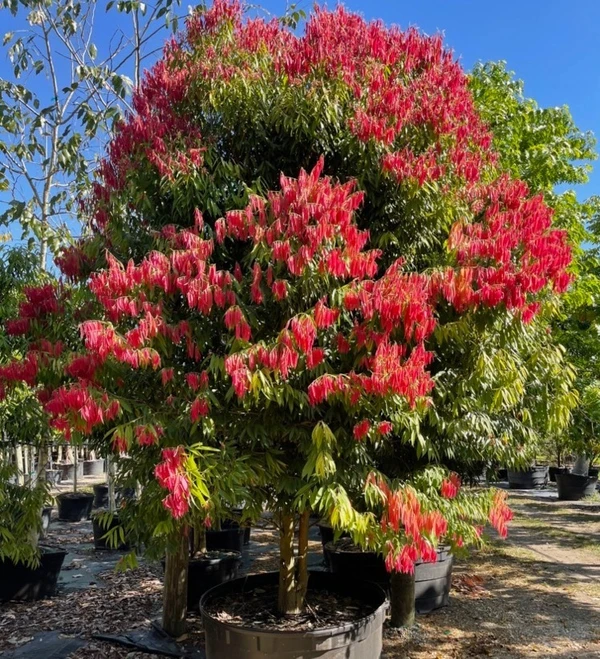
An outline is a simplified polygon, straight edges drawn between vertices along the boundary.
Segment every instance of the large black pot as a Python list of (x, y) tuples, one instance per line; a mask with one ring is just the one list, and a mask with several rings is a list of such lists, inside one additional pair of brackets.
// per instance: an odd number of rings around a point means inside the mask
[(126, 542), (120, 543), (118, 547), (114, 547), (108, 543), (108, 539), (105, 537), (112, 529), (117, 528), (120, 524), (118, 514), (114, 513), (108, 526), (104, 526), (100, 521), (98, 514), (94, 513), (92, 517), (92, 522), (94, 541), (94, 546), (95, 550), (109, 550), (124, 551), (129, 549), (129, 544)]
[[(201, 597), (209, 590), (223, 583), (229, 582), (237, 577), (242, 558), (241, 553), (236, 551), (208, 551), (203, 555), (189, 560), (188, 567), (187, 600), (187, 611), (198, 611)], [(165, 567), (164, 558), (161, 562), (164, 571)]]
[(188, 579), (187, 606), (188, 610), (198, 610), (201, 597), (204, 593), (218, 585), (231, 581), (237, 577), (242, 558), (241, 553), (236, 551), (212, 551), (201, 557), (190, 559), (188, 566)]
[[(243, 543), (246, 547), (250, 542), (251, 532), (251, 522), (246, 521), (242, 524), (238, 524), (244, 529), (244, 539)], [(241, 518), (244, 512), (243, 508), (236, 508), (231, 511), (237, 518)], [(230, 525), (239, 523), (234, 520), (226, 520)]]
[(87, 519), (91, 512), (94, 495), (86, 493), (69, 493), (58, 494), (56, 498), (58, 507), (58, 518), (62, 521), (78, 522), (85, 518)]
[(108, 496), (109, 490), (108, 485), (104, 484), (97, 484), (93, 486), (94, 497), (93, 502), (93, 508), (108, 508), (109, 502)]
[[(74, 464), (60, 464), (61, 474), (61, 479), (67, 481), (73, 481), (75, 473), (75, 468)], [(83, 478), (84, 473), (83, 468), (83, 462), (78, 462), (77, 467), (77, 478)]]
[(231, 521), (223, 522), (221, 530), (206, 529), (206, 546), (208, 551), (217, 550), (224, 550), (242, 552), (244, 547), (245, 531), (238, 523)]
[(201, 598), (200, 607), (205, 635), (206, 659), (380, 659), (382, 648), (382, 631), (387, 605), (386, 596), (383, 590), (376, 584), (354, 579), (350, 580), (323, 572), (310, 572), (308, 589), (322, 589), (357, 598), (374, 607), (373, 613), (356, 622), (310, 631), (269, 631), (254, 627), (242, 627), (232, 623), (220, 621), (207, 612), (207, 607), (215, 598), (234, 593), (241, 598), (252, 589), (275, 586), (278, 582), (278, 572), (254, 575), (228, 582), (210, 590)]
[(416, 562), (415, 567), (415, 608), (417, 613), (424, 614), (448, 605), (451, 584), (453, 561), (453, 557), (448, 547), (438, 548), (438, 559), (435, 563)]
[[(329, 554), (324, 550), (327, 544), (334, 541), (335, 537), (335, 532), (331, 525), (324, 521), (321, 521), (317, 523), (319, 531), (323, 550), (324, 562), (326, 567), (330, 569), (329, 558)], [(343, 538), (348, 537), (347, 533), (342, 533), (340, 537)]]
[[(418, 613), (428, 613), (438, 608), (448, 605), (451, 583), (453, 559), (448, 547), (439, 547), (438, 552), (438, 560), (434, 563), (427, 563), (420, 561), (415, 562), (415, 608)], [(390, 576), (386, 569), (384, 560), (382, 556), (374, 552), (357, 551), (355, 547), (350, 551), (346, 550), (344, 541), (336, 543), (329, 543), (324, 549), (331, 572), (345, 578), (354, 579), (359, 575), (361, 579), (375, 582), (386, 590), (390, 589)]]
[(100, 476), (105, 473), (104, 460), (102, 459), (98, 459), (96, 460), (87, 460), (83, 462), (83, 476)]
[(508, 477), (509, 487), (513, 489), (532, 489), (544, 487), (548, 482), (548, 476), (549, 468), (546, 466), (537, 466), (521, 471), (516, 471), (508, 470)]
[(596, 488), (598, 481), (598, 477), (589, 477), (568, 473), (556, 474), (557, 491), (559, 500), (566, 500), (573, 501), (580, 500), (586, 497), (592, 496), (596, 492)]
[(561, 474), (568, 473), (568, 471), (567, 467), (560, 467), (550, 466), (549, 469), (549, 478), (550, 482), (556, 482), (556, 478), (557, 474)]
[(0, 561), (0, 601), (4, 602), (9, 600), (28, 601), (36, 600), (53, 596), (56, 591), (58, 577), (67, 551), (42, 548), (39, 567), (31, 568), (21, 563), (16, 564), (7, 559)]

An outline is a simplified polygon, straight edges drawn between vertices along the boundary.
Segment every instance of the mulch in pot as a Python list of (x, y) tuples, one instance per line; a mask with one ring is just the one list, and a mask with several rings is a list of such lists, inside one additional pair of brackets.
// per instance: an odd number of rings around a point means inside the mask
[(285, 631), (306, 632), (359, 621), (374, 612), (375, 608), (359, 599), (324, 590), (308, 590), (305, 611), (299, 615), (289, 616), (281, 616), (277, 611), (278, 587), (265, 585), (244, 592), (242, 597), (240, 593), (234, 593), (216, 598), (207, 605), (206, 611), (220, 621), (246, 628), (257, 628), (263, 631)]

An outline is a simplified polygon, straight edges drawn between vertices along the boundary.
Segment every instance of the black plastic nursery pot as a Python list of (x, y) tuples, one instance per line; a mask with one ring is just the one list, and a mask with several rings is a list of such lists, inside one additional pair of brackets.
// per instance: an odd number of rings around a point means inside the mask
[(87, 460), (83, 462), (83, 476), (100, 476), (105, 473), (104, 460), (102, 459), (98, 459), (96, 460)]
[(573, 501), (580, 500), (586, 497), (592, 496), (596, 491), (598, 481), (598, 477), (583, 476), (569, 473), (556, 474), (557, 491), (559, 500), (566, 500)]
[(417, 613), (424, 614), (448, 605), (452, 578), (453, 558), (448, 547), (438, 548), (438, 559), (435, 563), (416, 562), (415, 567), (415, 608)]
[(242, 558), (241, 553), (236, 551), (217, 551), (208, 551), (204, 556), (190, 559), (188, 566), (188, 581), (187, 606), (188, 610), (198, 610), (201, 597), (204, 593), (218, 585), (231, 581), (237, 577)]
[(65, 551), (46, 548), (41, 548), (40, 565), (36, 568), (31, 568), (21, 563), (15, 563), (7, 559), (0, 561), (0, 601), (5, 602), (10, 600), (23, 601), (31, 601), (50, 597), (55, 594), (60, 571), (67, 552)]
[(93, 502), (93, 508), (108, 508), (109, 503), (108, 496), (109, 488), (108, 490), (108, 485), (102, 484), (97, 484), (93, 486), (94, 497)]
[[(188, 565), (187, 606), (187, 611), (198, 611), (201, 597), (209, 590), (221, 584), (236, 579), (242, 559), (241, 553), (236, 551), (208, 551), (204, 554), (190, 559)], [(165, 565), (164, 558), (161, 562), (164, 571)]]
[(220, 620), (207, 610), (214, 600), (227, 595), (234, 595), (241, 598), (254, 590), (273, 586), (278, 583), (278, 573), (252, 575), (220, 585), (205, 593), (201, 600), (200, 607), (205, 635), (206, 659), (379, 659), (382, 651), (382, 629), (388, 604), (385, 593), (377, 584), (363, 581), (350, 580), (324, 572), (310, 572), (308, 589), (333, 591), (341, 596), (357, 598), (372, 608), (373, 612), (355, 622), (306, 631), (273, 631), (258, 627), (242, 626)]
[(88, 518), (91, 512), (94, 498), (93, 494), (83, 493), (75, 493), (69, 492), (57, 495), (58, 517), (61, 521), (79, 522), (83, 519)]
[(568, 473), (568, 471), (567, 467), (560, 467), (550, 466), (549, 469), (549, 478), (550, 482), (556, 482), (556, 478), (557, 474), (563, 474)]
[(102, 525), (97, 514), (92, 515), (92, 522), (94, 541), (94, 546), (95, 550), (108, 550), (125, 551), (129, 549), (129, 544), (126, 542), (122, 543), (116, 548), (110, 545), (107, 538), (105, 536), (113, 529), (119, 526), (119, 519), (118, 514), (114, 513), (110, 524), (106, 527)]
[[(448, 547), (439, 547), (438, 552), (438, 560), (434, 563), (426, 563), (418, 560), (415, 564), (415, 608), (417, 613), (428, 613), (449, 604), (449, 599), (452, 575), (453, 557)], [(349, 542), (346, 547), (344, 542), (326, 544), (324, 549), (331, 572), (345, 578), (354, 579), (359, 575), (363, 579), (377, 583), (387, 591), (390, 587), (390, 576), (386, 569), (383, 557), (375, 552), (363, 552)]]
[(517, 471), (508, 470), (508, 477), (509, 487), (513, 489), (532, 489), (544, 487), (548, 482), (548, 474), (549, 470), (548, 466), (535, 466), (525, 470)]
[[(61, 473), (61, 479), (68, 481), (73, 481), (75, 473), (75, 464), (64, 464), (60, 465)], [(84, 474), (84, 469), (83, 462), (78, 462), (77, 467), (77, 477), (82, 478)]]
[[(251, 526), (250, 522), (245, 522), (242, 524), (240, 524), (234, 520), (226, 520), (231, 524), (237, 524), (241, 526), (244, 530), (244, 539), (243, 543), (245, 546), (249, 545), (251, 536)], [(240, 517), (242, 516), (244, 512), (242, 508), (235, 508), (231, 512)]]
[(207, 529), (206, 534), (206, 546), (208, 551), (219, 550), (223, 550), (243, 552), (245, 535), (246, 531), (237, 522), (230, 521), (222, 524), (221, 530)]

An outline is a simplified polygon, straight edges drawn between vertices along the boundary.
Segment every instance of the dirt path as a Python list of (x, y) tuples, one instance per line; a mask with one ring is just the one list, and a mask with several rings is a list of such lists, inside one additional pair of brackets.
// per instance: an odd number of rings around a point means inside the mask
[(449, 659), (467, 657), (489, 657), (499, 659), (551, 658), (560, 659), (588, 659), (600, 657), (600, 504), (585, 502), (558, 502), (554, 491), (540, 492), (513, 492), (510, 501), (516, 515), (507, 542), (495, 541), (491, 547), (457, 563), (455, 585), (451, 606), (444, 610), (419, 618), (417, 627), (411, 633), (394, 636), (390, 631), (386, 632), (386, 657), (390, 659)]

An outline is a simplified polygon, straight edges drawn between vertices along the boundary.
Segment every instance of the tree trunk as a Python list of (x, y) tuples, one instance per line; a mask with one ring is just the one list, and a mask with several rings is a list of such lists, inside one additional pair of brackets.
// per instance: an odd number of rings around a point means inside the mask
[(308, 571), (307, 567), (308, 549), (309, 510), (305, 510), (300, 518), (298, 545), (298, 557), (295, 556), (294, 547), (294, 538), (295, 518), (293, 514), (286, 511), (280, 516), (280, 566), (279, 577), (278, 610), (281, 615), (293, 615), (301, 613), (304, 607), (305, 600), (308, 583)]
[(166, 560), (164, 580), (162, 625), (165, 632), (174, 638), (178, 638), (184, 634), (186, 627), (187, 597), (188, 563), (189, 557), (189, 541), (187, 532), (182, 532), (178, 538), (178, 546), (175, 550), (171, 550), (166, 553)]
[(390, 626), (395, 628), (412, 626), (415, 621), (415, 583), (414, 574), (406, 574), (395, 572), (391, 574), (390, 583), (391, 587), (390, 592), (391, 607)]
[(106, 460), (107, 474), (108, 496), (108, 506), (111, 513), (116, 513), (116, 499), (114, 483), (115, 469), (113, 461), (111, 459), (110, 454), (108, 454)]

